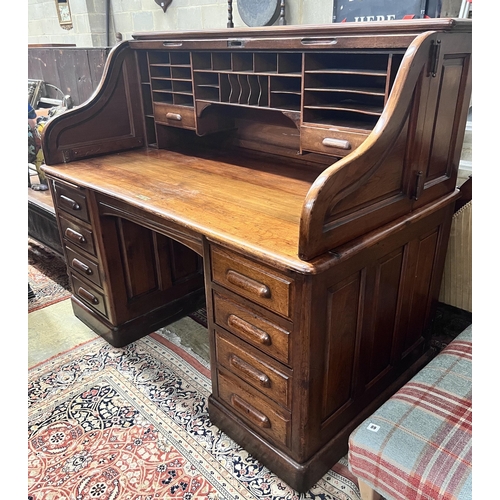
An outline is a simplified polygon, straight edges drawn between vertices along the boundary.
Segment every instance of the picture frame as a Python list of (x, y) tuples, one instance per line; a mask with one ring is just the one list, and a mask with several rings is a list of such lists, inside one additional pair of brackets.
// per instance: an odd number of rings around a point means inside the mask
[(73, 28), (71, 12), (70, 7), (69, 0), (55, 0), (57, 13), (60, 26), (64, 29), (69, 30)]

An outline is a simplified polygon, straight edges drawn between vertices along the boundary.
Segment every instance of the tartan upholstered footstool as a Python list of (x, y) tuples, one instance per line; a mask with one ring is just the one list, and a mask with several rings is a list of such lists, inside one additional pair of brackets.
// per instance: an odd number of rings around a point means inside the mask
[(389, 500), (472, 500), (472, 325), (466, 329), (400, 390), (357, 428), (352, 433), (349, 440), (349, 468), (359, 481), (362, 500), (385, 498)]

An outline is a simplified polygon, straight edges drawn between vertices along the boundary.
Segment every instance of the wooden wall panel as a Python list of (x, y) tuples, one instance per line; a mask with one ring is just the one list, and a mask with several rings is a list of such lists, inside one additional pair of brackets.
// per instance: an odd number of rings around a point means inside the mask
[[(61, 89), (65, 95), (70, 95), (74, 105), (80, 105), (89, 99), (97, 87), (102, 77), (105, 64), (110, 48), (46, 47), (28, 47), (28, 79), (40, 79)], [(50, 90), (50, 97), (57, 97)]]

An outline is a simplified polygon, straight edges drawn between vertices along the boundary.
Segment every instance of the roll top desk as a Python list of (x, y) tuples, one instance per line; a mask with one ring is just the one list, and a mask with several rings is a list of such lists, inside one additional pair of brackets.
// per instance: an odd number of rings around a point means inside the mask
[(73, 291), (72, 302), (75, 315), (114, 346), (121, 347), (206, 304), (211, 358), (212, 394), (208, 401), (210, 420), (298, 491), (306, 491), (346, 452), (348, 434), (431, 358), (430, 325), (438, 294), (452, 216), (457, 196), (456, 179), (471, 90), (471, 21), (459, 19), (428, 19), (424, 20), (138, 34), (111, 50), (100, 86), (87, 102), (51, 120), (44, 129), (45, 172), (50, 184)]

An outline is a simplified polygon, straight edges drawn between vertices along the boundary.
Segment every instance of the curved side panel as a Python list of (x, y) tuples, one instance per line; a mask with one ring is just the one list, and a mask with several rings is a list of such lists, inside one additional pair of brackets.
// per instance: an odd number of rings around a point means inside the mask
[(101, 82), (92, 97), (83, 104), (56, 117), (49, 121), (43, 131), (42, 144), (46, 164), (52, 165), (143, 146), (144, 144), (140, 87), (135, 61), (135, 56), (128, 42), (123, 42), (112, 49), (108, 57)]
[[(436, 48), (447, 35), (429, 31), (418, 36), (409, 47), (401, 63), (392, 91), (381, 116), (374, 129), (364, 142), (353, 152), (325, 170), (312, 185), (305, 199), (301, 216), (298, 254), (301, 259), (310, 260), (330, 250), (413, 210), (418, 190), (419, 177), (423, 170), (420, 157), (415, 153), (427, 131), (423, 125), (432, 105), (432, 90), (439, 79), (434, 78), (431, 69)], [(427, 200), (429, 202), (454, 190), (454, 178), (450, 175), (439, 193)], [(389, 185), (386, 179), (397, 179), (397, 184)]]

